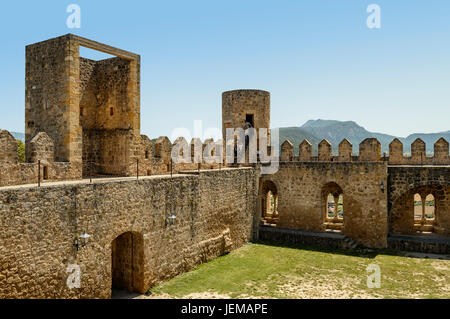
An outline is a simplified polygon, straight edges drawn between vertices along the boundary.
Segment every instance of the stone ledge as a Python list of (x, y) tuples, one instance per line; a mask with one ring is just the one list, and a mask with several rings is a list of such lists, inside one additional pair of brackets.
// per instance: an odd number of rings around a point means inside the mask
[(263, 226), (259, 226), (259, 240), (263, 240), (287, 243), (308, 245), (315, 246), (322, 248), (335, 249), (343, 249), (344, 245), (343, 240), (346, 238), (343, 234), (327, 232), (317, 232), (287, 229)]
[(396, 235), (390, 235), (388, 238), (388, 248), (396, 250), (411, 251), (425, 253), (446, 254), (450, 254), (450, 238), (442, 237), (433, 235), (425, 236), (418, 236)]

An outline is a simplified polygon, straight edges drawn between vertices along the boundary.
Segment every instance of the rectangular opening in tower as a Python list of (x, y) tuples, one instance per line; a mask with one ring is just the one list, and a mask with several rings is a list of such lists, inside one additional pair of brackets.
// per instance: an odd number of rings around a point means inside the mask
[(254, 127), (254, 115), (252, 114), (246, 114), (246, 123), (248, 123), (252, 126), (250, 127)]

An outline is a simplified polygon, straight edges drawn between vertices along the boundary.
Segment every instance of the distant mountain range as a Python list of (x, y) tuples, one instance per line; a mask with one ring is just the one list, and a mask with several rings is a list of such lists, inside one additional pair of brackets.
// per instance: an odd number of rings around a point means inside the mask
[(10, 132), (13, 136), (15, 139), (20, 140), (25, 143), (25, 134), (23, 133), (14, 132)]
[[(359, 145), (365, 138), (377, 138), (382, 145), (382, 152), (388, 153), (389, 149), (389, 145), (396, 136), (381, 133), (371, 132), (367, 130), (353, 121), (320, 120), (310, 120), (300, 127), (294, 127), (280, 128), (280, 145), (284, 140), (289, 139), (293, 144), (296, 152), (298, 152), (298, 146), (304, 139), (308, 139), (313, 145), (313, 151), (317, 154), (317, 146), (322, 139), (326, 139), (333, 145), (333, 153), (337, 154), (338, 150), (338, 146), (345, 137), (353, 144), (354, 154), (358, 153)], [(434, 144), (439, 138), (443, 137), (450, 142), (450, 129), (449, 131), (429, 134), (421, 133), (414, 133), (405, 138), (397, 137), (404, 145), (404, 153), (410, 152), (410, 144), (417, 138), (421, 138), (426, 144), (428, 152), (432, 153)]]

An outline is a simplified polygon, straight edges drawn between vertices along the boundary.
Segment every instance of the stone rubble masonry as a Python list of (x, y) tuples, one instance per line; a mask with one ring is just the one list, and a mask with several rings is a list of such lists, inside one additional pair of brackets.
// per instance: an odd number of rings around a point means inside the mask
[(13, 137), (11, 133), (5, 130), (0, 130), (0, 163), (5, 165), (10, 164), (16, 164), (18, 161), (18, 155), (17, 151), (18, 147), (16, 139)]
[[(229, 169), (202, 171), (198, 174), (146, 177), (140, 180), (98, 182), (93, 184), (48, 185), (41, 188), (31, 187), (10, 187), (0, 192), (0, 298), (109, 298), (111, 294), (112, 270), (111, 258), (113, 240), (126, 233), (138, 234), (142, 241), (136, 254), (142, 254), (138, 283), (134, 286), (141, 294), (157, 283), (168, 279), (239, 247), (251, 240), (253, 231), (253, 220), (256, 208), (257, 172), (254, 168), (227, 168)], [(78, 264), (81, 268), (81, 288), (69, 290), (66, 283), (69, 274), (65, 271), (70, 264)], [(92, 236), (87, 246), (78, 251), (73, 245), (75, 237), (84, 231)], [(171, 215), (177, 216), (174, 224), (166, 223)]]
[(36, 163), (40, 160), (43, 163), (47, 163), (49, 164), (54, 162), (54, 145), (52, 139), (44, 132), (40, 132), (31, 140), (30, 145), (30, 157), (32, 163)]

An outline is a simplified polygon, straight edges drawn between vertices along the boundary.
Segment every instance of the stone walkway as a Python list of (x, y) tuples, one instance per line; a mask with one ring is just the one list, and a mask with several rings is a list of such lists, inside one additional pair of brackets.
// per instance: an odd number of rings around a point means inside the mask
[[(41, 182), (41, 188), (57, 186), (72, 186), (76, 185), (89, 184), (91, 183), (89, 178), (85, 178), (80, 180), (58, 181)], [(189, 176), (193, 174), (198, 174), (198, 169), (193, 171), (184, 171), (177, 174), (174, 173), (172, 177), (169, 172), (169, 174), (144, 176), (139, 176), (139, 180), (159, 179), (170, 178), (175, 178)], [(130, 181), (137, 181), (136, 175), (131, 177), (110, 177), (92, 178), (92, 184), (100, 184), (113, 182)], [(8, 186), (0, 187), (0, 191), (16, 190), (25, 189), (38, 188), (38, 183), (30, 184)], [(219, 169), (210, 169), (208, 170), (200, 170), (200, 173), (219, 171)], [(221, 171), (231, 170), (235, 170), (240, 168), (222, 168)]]

